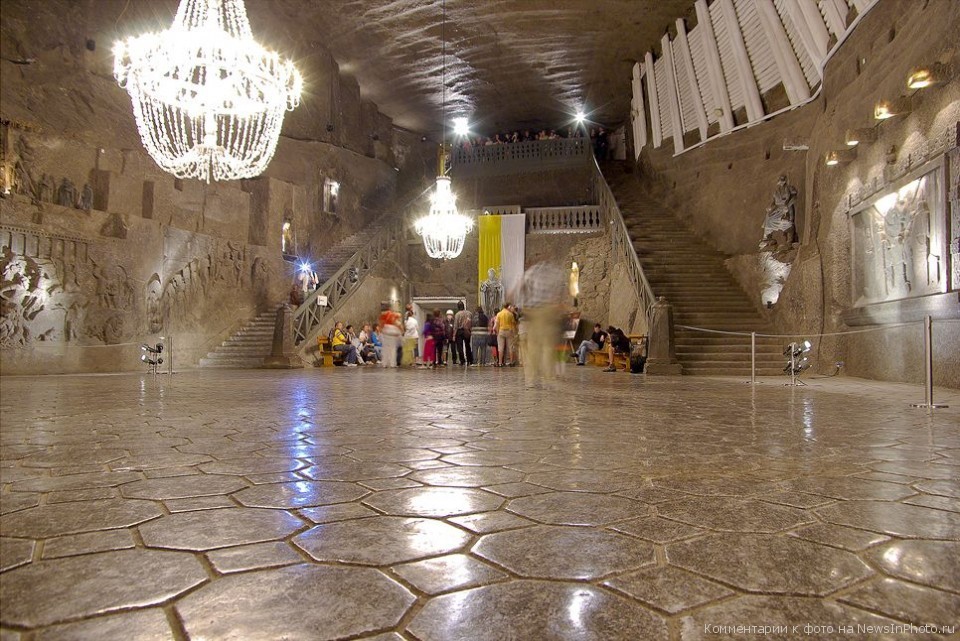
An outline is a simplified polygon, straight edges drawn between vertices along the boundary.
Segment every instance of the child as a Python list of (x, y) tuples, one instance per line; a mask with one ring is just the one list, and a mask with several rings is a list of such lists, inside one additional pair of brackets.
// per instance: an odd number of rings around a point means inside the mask
[(423, 364), (424, 367), (433, 367), (434, 362), (436, 355), (436, 348), (433, 336), (433, 315), (428, 313), (425, 320), (423, 330), (423, 335), (425, 339), (424, 345)]

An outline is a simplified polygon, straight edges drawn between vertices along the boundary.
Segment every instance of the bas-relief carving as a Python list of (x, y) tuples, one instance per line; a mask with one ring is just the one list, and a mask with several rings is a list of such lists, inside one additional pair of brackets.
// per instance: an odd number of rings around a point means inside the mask
[(193, 250), (201, 254), (191, 259), (168, 278), (160, 293), (158, 309), (160, 316), (159, 324), (165, 327), (191, 327), (222, 305), (218, 305), (217, 296), (228, 296), (231, 292), (237, 293), (249, 287), (251, 283), (260, 285), (255, 279), (259, 273), (266, 273), (266, 266), (260, 258), (255, 259), (252, 268), (248, 268), (247, 251), (243, 244), (232, 241), (216, 241), (212, 240)]
[(796, 257), (798, 244), (796, 240), (796, 213), (797, 188), (789, 184), (786, 175), (780, 175), (770, 204), (767, 208), (763, 226), (763, 236), (760, 242), (759, 264), (761, 273), (761, 299), (764, 305), (769, 307), (776, 303), (790, 273), (792, 264)]
[(906, 179), (869, 201), (867, 205), (851, 214), (853, 275), (853, 298), (855, 306), (934, 294), (946, 291), (945, 223), (944, 173), (939, 162), (935, 167), (910, 180)]

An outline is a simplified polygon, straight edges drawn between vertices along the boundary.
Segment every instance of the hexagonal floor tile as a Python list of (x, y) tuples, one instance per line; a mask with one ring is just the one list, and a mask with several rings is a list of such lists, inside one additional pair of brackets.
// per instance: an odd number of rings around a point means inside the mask
[(277, 641), (295, 639), (322, 641), (345, 638), (392, 628), (416, 599), (409, 591), (376, 570), (364, 568), (297, 565), (286, 568), (253, 572), (222, 578), (195, 592), (178, 603), (176, 607), (191, 638), (216, 639), (256, 639), (260, 641)]
[(4, 624), (31, 627), (47, 625), (78, 617), (104, 613), (120, 609), (145, 606), (163, 602), (207, 580), (206, 570), (193, 555), (166, 551), (132, 549), (38, 562), (6, 573), (0, 583), (0, 600), (4, 605), (0, 619)]
[(619, 572), (636, 569), (654, 562), (654, 549), (652, 545), (634, 538), (608, 531), (577, 527), (549, 526), (539, 526), (485, 535), (473, 548), (474, 553), (525, 577), (588, 580)]
[(904, 538), (949, 539), (955, 540), (960, 539), (960, 514), (946, 511), (899, 503), (880, 501), (847, 501), (815, 510), (824, 520), (837, 524), (881, 533)]
[(477, 487), (505, 483), (518, 482), (522, 480), (523, 474), (517, 471), (499, 467), (462, 466), (420, 471), (412, 474), (408, 477), (428, 485), (439, 486), (466, 487)]
[(349, 502), (369, 494), (368, 490), (352, 483), (324, 481), (299, 481), (286, 483), (267, 484), (245, 489), (235, 494), (234, 498), (242, 504), (251, 507), (291, 509)]
[(471, 536), (457, 528), (437, 520), (381, 516), (319, 525), (295, 537), (292, 541), (317, 561), (335, 561), (377, 566), (384, 566), (457, 551), (469, 542)]
[(722, 497), (698, 497), (694, 496), (658, 505), (658, 515), (699, 527), (722, 531), (739, 532), (772, 533), (794, 528), (807, 523), (811, 523), (815, 520), (800, 509), (768, 503), (753, 499), (741, 499)]
[(164, 500), (228, 494), (237, 490), (247, 487), (247, 483), (237, 476), (214, 475), (203, 474), (173, 477), (140, 480), (121, 486), (120, 490), (122, 495), (129, 498), (134, 498)]
[(885, 572), (893, 576), (929, 586), (960, 592), (960, 541), (903, 541), (886, 544), (867, 553), (870, 560)]
[(870, 575), (871, 569), (852, 553), (790, 537), (752, 534), (716, 534), (694, 540), (672, 544), (666, 547), (669, 563), (728, 584), (735, 585), (746, 591), (791, 594), (825, 595)]
[(24, 565), (30, 562), (32, 558), (35, 546), (35, 542), (31, 540), (5, 537), (0, 537), (0, 572)]
[(561, 525), (573, 525), (596, 526), (648, 515), (650, 509), (641, 503), (626, 498), (597, 494), (578, 492), (552, 492), (512, 500), (507, 507), (508, 511), (540, 522)]
[(165, 516), (140, 527), (141, 535), (147, 546), (188, 550), (205, 550), (282, 539), (303, 527), (304, 522), (288, 513), (276, 510), (251, 508), (225, 508), (191, 512), (183, 512)]
[(644, 481), (642, 477), (613, 471), (593, 470), (564, 470), (534, 473), (528, 476), (527, 482), (556, 490), (604, 493), (611, 493), (641, 486)]
[(158, 607), (106, 616), (48, 627), (34, 636), (35, 641), (94, 641), (117, 640), (142, 641), (176, 641), (164, 610)]
[(387, 514), (432, 517), (444, 517), (496, 510), (505, 502), (503, 498), (481, 490), (457, 488), (423, 487), (378, 492), (362, 501), (366, 504)]
[(0, 516), (0, 529), (6, 536), (41, 539), (75, 533), (129, 527), (157, 517), (164, 513), (157, 504), (149, 501), (126, 499), (108, 499), (102, 500), (84, 501), (41, 506)]
[(303, 470), (299, 470), (301, 474), (315, 480), (348, 481), (355, 481), (401, 477), (410, 472), (409, 468), (393, 463), (387, 463), (359, 461), (343, 457), (325, 457), (321, 459), (313, 459), (315, 464)]
[(484, 641), (559, 639), (567, 641), (620, 641), (667, 638), (667, 630), (663, 619), (651, 613), (638, 604), (587, 585), (575, 585), (540, 581), (518, 580), (458, 592), (431, 599), (407, 627), (410, 632), (423, 641), (449, 641), (456, 640)]
[(455, 554), (399, 565), (393, 568), (394, 572), (419, 590), (431, 595), (474, 587), (507, 579), (508, 575), (503, 572), (464, 554)]

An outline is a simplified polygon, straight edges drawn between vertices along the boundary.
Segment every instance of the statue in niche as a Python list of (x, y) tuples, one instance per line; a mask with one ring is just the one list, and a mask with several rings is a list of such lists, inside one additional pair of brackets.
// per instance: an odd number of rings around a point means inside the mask
[(57, 190), (56, 203), (61, 206), (71, 208), (75, 206), (77, 199), (77, 191), (75, 186), (69, 178), (64, 177), (61, 182)]
[(497, 276), (497, 271), (492, 267), (488, 269), (488, 279), (482, 282), (480, 286), (481, 300), (481, 304), (486, 314), (490, 315), (496, 310), (502, 307), (504, 294), (502, 281)]
[(52, 175), (44, 173), (38, 187), (38, 200), (41, 202), (52, 203), (54, 199), (55, 183)]
[(790, 249), (795, 240), (795, 224), (797, 189), (793, 186), (788, 184), (786, 175), (781, 175), (778, 179), (777, 187), (774, 193), (771, 205), (767, 209), (763, 227), (764, 235), (760, 243), (760, 249), (775, 251)]
[(89, 183), (85, 183), (80, 195), (78, 204), (78, 208), (88, 213), (91, 212), (93, 204), (93, 189)]

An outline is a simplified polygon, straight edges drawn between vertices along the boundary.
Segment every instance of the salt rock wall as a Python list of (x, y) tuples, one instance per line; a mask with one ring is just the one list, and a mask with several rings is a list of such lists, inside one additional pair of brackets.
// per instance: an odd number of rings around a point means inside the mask
[[(959, 263), (956, 179), (946, 187), (948, 236), (942, 266), (950, 274), (941, 294), (908, 297), (882, 305), (858, 306), (852, 286), (854, 263), (849, 219), (858, 204), (883, 193), (907, 175), (954, 153), (960, 116), (960, 83), (955, 72), (960, 56), (956, 35), (960, 25), (960, 4), (953, 2), (914, 2), (910, 0), (882, 0), (874, 6), (826, 64), (822, 91), (812, 102), (757, 125), (711, 141), (674, 158), (669, 140), (659, 149), (645, 148), (641, 160), (642, 182), (652, 196), (662, 201), (690, 225), (694, 232), (731, 257), (727, 266), (759, 307), (765, 279), (764, 263), (758, 249), (766, 209), (771, 203), (778, 175), (784, 174), (797, 189), (797, 246), (790, 251), (792, 265), (776, 304), (764, 311), (777, 333), (809, 336), (860, 329), (871, 324), (918, 323), (905, 328), (842, 336), (825, 336), (814, 341), (815, 370), (832, 374), (837, 362), (845, 363), (845, 373), (884, 380), (923, 383), (921, 319), (928, 313), (943, 321), (935, 332), (935, 383), (960, 388), (960, 334), (953, 327), (960, 316), (957, 294), (960, 280), (954, 273)], [(876, 127), (877, 141), (860, 144), (852, 161), (828, 168), (823, 161), (827, 152), (844, 148), (845, 130)], [(906, 89), (906, 79), (912, 68), (939, 62), (954, 70), (940, 84), (915, 92)], [(910, 93), (910, 113), (879, 123), (873, 119), (874, 106), (880, 98), (891, 99)], [(805, 152), (782, 149), (799, 143), (810, 147)]]
[[(178, 179), (162, 171), (145, 152), (136, 129), (128, 95), (113, 80), (110, 43), (120, 37), (168, 26), (177, 2), (10, 0), (0, 4), (0, 199), (0, 254), (3, 268), (0, 367), (5, 374), (139, 369), (139, 343), (172, 336), (177, 367), (191, 366), (252, 316), (285, 300), (295, 268), (281, 256), (284, 222), (290, 225), (283, 254), (314, 262), (329, 248), (394, 207), (398, 183), (414, 185), (423, 178), (422, 150), (414, 137), (395, 139), (392, 123), (371, 101), (361, 99), (357, 80), (341, 75), (335, 58), (306, 31), (285, 40), (265, 26), (264, 37), (277, 37), (308, 81), (300, 107), (287, 114), (277, 151), (265, 174), (257, 179), (210, 184)], [(339, 187), (335, 208), (325, 194), (333, 182)], [(409, 165), (415, 175), (400, 180)]]

